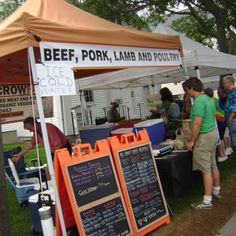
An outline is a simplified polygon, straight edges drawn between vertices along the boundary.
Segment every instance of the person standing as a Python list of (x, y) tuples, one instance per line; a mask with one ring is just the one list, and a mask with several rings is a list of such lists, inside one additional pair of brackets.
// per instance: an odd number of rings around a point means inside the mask
[(185, 93), (183, 99), (182, 115), (184, 119), (189, 119), (189, 116), (191, 111), (192, 103), (190, 95), (187, 93), (187, 89), (185, 85), (185, 81), (184, 83), (183, 81), (182, 86)]
[[(37, 120), (32, 117), (28, 117), (23, 121), (24, 127), (24, 129), (26, 129), (34, 133), (32, 138), (30, 142), (18, 153), (12, 156), (12, 161), (16, 162), (25, 154), (31, 150), (35, 146), (36, 142), (43, 145), (44, 144), (43, 139), (42, 131), (41, 129), (41, 125)], [(72, 149), (68, 139), (67, 138), (55, 125), (48, 123), (46, 123), (46, 129), (47, 129), (50, 148), (51, 153), (53, 160), (56, 149), (68, 148), (67, 149), (71, 155)]]
[(235, 82), (234, 77), (229, 75), (224, 77), (223, 80), (224, 89), (229, 92), (228, 95), (224, 109), (227, 123), (231, 140), (231, 145), (234, 152), (236, 149), (236, 93)]
[(197, 77), (192, 77), (186, 81), (186, 85), (188, 93), (194, 100), (190, 115), (192, 130), (192, 134), (190, 139), (187, 144), (187, 149), (193, 152), (193, 170), (200, 170), (203, 176), (204, 192), (203, 201), (199, 203), (195, 204), (191, 204), (191, 207), (195, 209), (211, 209), (213, 206), (212, 201), (212, 197), (216, 198), (220, 198), (220, 174), (216, 162), (216, 148), (218, 140), (216, 127), (215, 116), (215, 112), (210, 99), (207, 95), (203, 94), (203, 84)]
[(219, 140), (217, 148), (219, 156), (218, 157), (218, 162), (222, 162), (228, 159), (228, 157), (226, 154), (226, 152), (224, 142), (224, 136), (226, 127), (226, 123), (224, 115), (224, 103), (225, 105), (227, 95), (225, 95), (224, 91), (220, 86), (218, 89), (218, 96), (219, 98), (214, 97), (214, 92), (212, 88), (208, 88), (204, 89), (204, 93), (210, 97), (211, 101), (215, 111), (215, 116), (217, 124), (218, 130)]
[(120, 105), (120, 100), (116, 98), (112, 100), (110, 109), (108, 110), (107, 115), (107, 119), (109, 123), (114, 123), (119, 122), (126, 119), (124, 118), (126, 117), (121, 117), (118, 111), (119, 103)]
[(174, 100), (172, 94), (168, 94), (170, 95), (162, 96), (161, 100), (166, 107), (167, 109), (167, 111), (161, 111), (162, 118), (163, 117), (165, 117), (167, 121), (166, 128), (166, 138), (176, 139), (175, 138), (175, 133), (177, 129), (181, 126), (180, 115), (181, 115), (180, 110), (180, 108), (178, 104), (174, 102)]

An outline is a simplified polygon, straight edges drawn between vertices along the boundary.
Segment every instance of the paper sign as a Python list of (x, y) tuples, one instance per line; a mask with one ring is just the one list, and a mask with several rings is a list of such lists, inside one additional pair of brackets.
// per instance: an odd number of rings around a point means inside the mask
[(75, 81), (74, 77), (74, 73), (72, 69), (68, 67), (53, 65), (47, 66), (40, 64), (36, 65), (40, 91), (41, 96), (54, 96), (71, 95), (75, 95), (76, 93)]
[(179, 66), (182, 62), (179, 50), (177, 49), (167, 49), (145, 48), (134, 47), (112, 46), (97, 45), (83, 44), (75, 44), (47, 42), (40, 42), (40, 49), (42, 62), (46, 65), (56, 64), (57, 65), (64, 65), (74, 67), (84, 68), (99, 67), (122, 67), (126, 68), (128, 67), (151, 66)]
[[(36, 99), (33, 90), (33, 95), (31, 95), (31, 89), (29, 85), (0, 85), (0, 110), (2, 121), (0, 122), (5, 123), (12, 123), (24, 120), (25, 118), (29, 116), (33, 116), (33, 106), (36, 114), (36, 117), (38, 117), (37, 105), (36, 104)], [(46, 97), (42, 98), (43, 108), (44, 106), (45, 117), (52, 117), (53, 115), (53, 99), (49, 97)]]

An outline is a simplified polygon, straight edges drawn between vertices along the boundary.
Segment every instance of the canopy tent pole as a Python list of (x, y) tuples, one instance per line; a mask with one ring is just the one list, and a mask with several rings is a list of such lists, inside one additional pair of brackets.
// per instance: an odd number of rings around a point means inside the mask
[(44, 112), (39, 88), (38, 79), (36, 68), (34, 52), (33, 47), (29, 47), (28, 50), (29, 57), (32, 74), (35, 90), (36, 99), (37, 103), (40, 120), (42, 132), (47, 161), (49, 170), (49, 174), (50, 174), (53, 186), (55, 199), (59, 217), (63, 236), (67, 236), (64, 219), (58, 192), (55, 179), (53, 165), (52, 158), (50, 150), (50, 148), (46, 126)]
[(182, 57), (182, 63), (181, 68), (183, 69), (185, 77), (186, 77), (186, 80), (189, 79), (189, 75), (187, 67), (184, 60), (184, 57)]
[(194, 69), (196, 70), (197, 76), (200, 80), (201, 78), (199, 66), (195, 66)]
[(196, 61), (196, 65), (194, 66), (194, 70), (195, 70), (197, 74), (197, 78), (201, 79), (200, 71), (199, 66), (198, 54), (196, 50), (194, 50)]

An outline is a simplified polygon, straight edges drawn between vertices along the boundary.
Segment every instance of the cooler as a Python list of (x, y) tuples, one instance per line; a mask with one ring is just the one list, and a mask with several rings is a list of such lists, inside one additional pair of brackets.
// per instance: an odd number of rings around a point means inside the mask
[(79, 130), (80, 136), (82, 143), (89, 143), (94, 147), (96, 141), (98, 140), (105, 139), (110, 136), (112, 129), (113, 131), (114, 125), (113, 123), (107, 123), (109, 124), (105, 124), (94, 126), (96, 125), (81, 127)]
[(150, 140), (152, 144), (159, 144), (162, 142), (163, 142), (165, 134), (165, 127), (164, 122), (162, 118), (158, 119), (147, 120), (136, 124), (134, 126), (135, 133), (136, 132), (140, 130), (146, 129), (148, 133)]
[(121, 128), (119, 129), (118, 129), (111, 131), (111, 136), (117, 136), (119, 139), (120, 141), (121, 135), (129, 133), (132, 133), (133, 132), (133, 128)]
[[(33, 195), (29, 197), (28, 206), (31, 214), (32, 222), (32, 228), (33, 232), (38, 233), (42, 233), (42, 229), (40, 217), (38, 210), (38, 199), (39, 193), (34, 195)], [(42, 194), (42, 193), (46, 194), (50, 194), (51, 196), (52, 202), (53, 200), (52, 212), (53, 218), (55, 214), (55, 201), (53, 191), (53, 189), (49, 188), (51, 189), (49, 189), (40, 193)]]

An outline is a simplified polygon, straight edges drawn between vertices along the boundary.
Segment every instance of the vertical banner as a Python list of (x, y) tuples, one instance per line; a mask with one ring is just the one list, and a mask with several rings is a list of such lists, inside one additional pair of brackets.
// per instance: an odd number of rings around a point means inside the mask
[[(35, 96), (33, 91), (33, 98), (31, 95), (31, 89), (29, 85), (0, 85), (0, 109), (2, 120), (2, 124), (7, 123), (11, 123), (18, 122), (23, 120), (27, 117), (33, 115), (33, 106), (36, 113), (36, 117), (38, 117), (38, 113)], [(45, 113), (45, 117), (53, 117), (53, 98), (51, 97), (42, 98)]]

